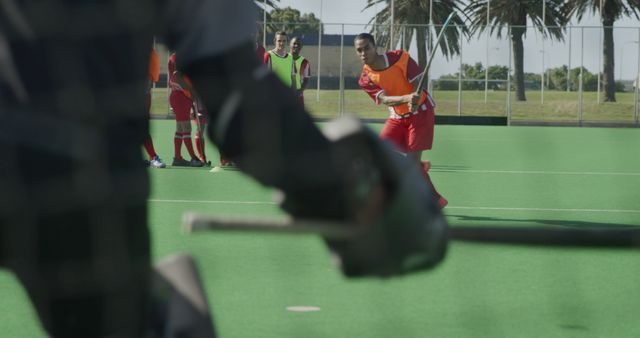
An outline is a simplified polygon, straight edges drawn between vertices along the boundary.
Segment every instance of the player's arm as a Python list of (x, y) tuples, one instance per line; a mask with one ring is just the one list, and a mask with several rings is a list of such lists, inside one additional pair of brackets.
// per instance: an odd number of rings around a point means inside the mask
[(303, 69), (304, 69), (301, 76), (301, 86), (300, 91), (304, 91), (307, 87), (309, 82), (310, 76), (310, 65), (307, 60), (303, 63)]
[(384, 89), (379, 86), (371, 81), (370, 80), (367, 75), (363, 72), (358, 82), (360, 87), (378, 104), (382, 104), (388, 106), (395, 106), (409, 103), (413, 99), (411, 94), (399, 96), (390, 96), (385, 93)]
[(192, 97), (195, 97), (193, 87), (191, 82), (185, 74), (178, 70), (177, 69), (174, 73), (176, 82), (185, 90), (192, 94)]
[(412, 93), (406, 95), (396, 96), (387, 96), (383, 91), (378, 97), (379, 103), (389, 106), (395, 106), (412, 103), (417, 103), (420, 96)]

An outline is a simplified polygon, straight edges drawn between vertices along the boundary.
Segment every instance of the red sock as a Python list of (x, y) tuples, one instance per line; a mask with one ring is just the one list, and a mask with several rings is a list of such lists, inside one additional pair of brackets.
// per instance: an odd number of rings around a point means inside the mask
[(182, 136), (182, 140), (191, 158), (192, 159), (196, 158), (195, 151), (194, 153), (193, 145), (190, 133), (183, 133)]
[(181, 133), (176, 132), (174, 136), (174, 158), (178, 159), (182, 159), (181, 152), (182, 141), (182, 137)]
[(196, 148), (198, 153), (201, 160), (204, 161), (206, 160), (204, 139), (201, 139), (197, 134), (195, 137)]
[(440, 208), (444, 208), (448, 203), (448, 201), (439, 194), (432, 182), (428, 173), (429, 170), (431, 166), (429, 161), (422, 161), (421, 163), (423, 175), (427, 183), (431, 189), (432, 193)]
[(154, 158), (157, 155), (154, 148), (152, 139), (150, 135), (149, 135), (145, 141), (143, 145), (145, 150), (147, 153), (150, 160)]

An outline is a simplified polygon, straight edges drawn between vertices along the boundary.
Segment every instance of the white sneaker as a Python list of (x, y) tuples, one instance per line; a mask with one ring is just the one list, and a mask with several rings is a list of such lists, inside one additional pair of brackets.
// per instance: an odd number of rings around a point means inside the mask
[(150, 161), (150, 166), (156, 168), (165, 168), (166, 166), (166, 164), (162, 161), (158, 155), (157, 155), (152, 159)]

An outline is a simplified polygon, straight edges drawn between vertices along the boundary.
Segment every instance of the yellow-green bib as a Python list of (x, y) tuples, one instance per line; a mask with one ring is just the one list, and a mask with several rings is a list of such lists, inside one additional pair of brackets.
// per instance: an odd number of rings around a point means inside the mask
[(294, 60), (296, 68), (295, 78), (296, 82), (296, 89), (300, 89), (301, 87), (302, 71), (301, 66), (302, 68), (302, 62), (306, 59), (302, 56), (301, 56), (296, 60)]
[(292, 56), (289, 52), (286, 57), (282, 57), (278, 55), (273, 51), (269, 51), (270, 55), (272, 71), (282, 80), (287, 87), (291, 87), (291, 76), (293, 72), (293, 60)]

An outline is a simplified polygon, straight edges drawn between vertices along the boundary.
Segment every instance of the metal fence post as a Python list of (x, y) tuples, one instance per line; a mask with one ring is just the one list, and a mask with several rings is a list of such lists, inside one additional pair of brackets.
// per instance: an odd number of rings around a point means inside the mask
[(462, 31), (460, 27), (457, 27), (459, 31), (460, 41), (460, 56), (459, 68), (458, 85), (458, 115), (461, 116), (462, 104), (462, 81), (463, 59), (463, 41), (462, 43), (463, 38)]
[(602, 63), (603, 43), (602, 38), (603, 40), (602, 33), (602, 29), (600, 29), (599, 38), (599, 42), (598, 63), (598, 67), (597, 88), (597, 103), (599, 106), (600, 102), (601, 83)]
[(344, 24), (341, 24), (341, 32), (340, 59), (340, 69), (339, 73), (340, 81), (339, 79), (340, 97), (339, 103), (340, 109), (340, 116), (344, 115), (344, 71), (343, 67), (344, 63)]
[(580, 50), (581, 60), (579, 78), (579, 88), (578, 93), (579, 91), (578, 102), (578, 125), (581, 126), (583, 119), (583, 80), (584, 58), (584, 27), (581, 27), (581, 46)]
[(316, 73), (317, 81), (317, 87), (316, 96), (317, 102), (320, 102), (320, 93), (321, 71), (321, 56), (322, 38), (323, 24), (321, 20), (319, 23), (318, 44), (318, 49), (317, 70), (317, 75)]
[(635, 79), (634, 88), (634, 120), (636, 125), (638, 125), (639, 121), (638, 100), (638, 95), (639, 93), (638, 86), (640, 86), (640, 28), (638, 28), (638, 41), (639, 41), (638, 45), (637, 68)]
[(507, 121), (507, 125), (510, 126), (511, 124), (511, 106), (510, 102), (511, 88), (511, 82), (512, 60), (512, 53), (511, 26), (509, 25), (508, 27), (509, 45), (508, 66), (507, 83), (506, 111)]
[(566, 91), (570, 93), (571, 81), (570, 75), (571, 71), (571, 61), (572, 41), (572, 26), (569, 26), (569, 38), (568, 59), (567, 72), (566, 81), (567, 79), (566, 87)]

